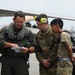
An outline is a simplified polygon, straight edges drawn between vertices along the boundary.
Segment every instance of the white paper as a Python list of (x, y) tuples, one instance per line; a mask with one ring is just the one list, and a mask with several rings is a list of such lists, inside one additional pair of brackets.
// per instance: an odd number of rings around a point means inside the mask
[(16, 48), (12, 47), (12, 50), (15, 50), (15, 52), (22, 52), (19, 50), (24, 49), (26, 48), (24, 47), (20, 47)]

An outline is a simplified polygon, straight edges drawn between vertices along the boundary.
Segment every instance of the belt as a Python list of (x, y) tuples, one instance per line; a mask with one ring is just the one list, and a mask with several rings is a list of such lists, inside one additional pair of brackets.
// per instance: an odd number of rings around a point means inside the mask
[(64, 60), (67, 61), (71, 61), (71, 59), (69, 58), (64, 58), (58, 57), (57, 60), (60, 61)]

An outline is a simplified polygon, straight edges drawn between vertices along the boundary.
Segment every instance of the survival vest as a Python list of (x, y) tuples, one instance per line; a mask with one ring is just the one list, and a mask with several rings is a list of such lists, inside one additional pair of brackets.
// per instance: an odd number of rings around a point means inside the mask
[(13, 24), (12, 23), (8, 26), (6, 26), (5, 35), (5, 40), (8, 42), (16, 43), (20, 46), (24, 46), (29, 47), (30, 46), (29, 37), (28, 39), (29, 35), (29, 31), (24, 25), (18, 34), (17, 36), (17, 33), (13, 31)]

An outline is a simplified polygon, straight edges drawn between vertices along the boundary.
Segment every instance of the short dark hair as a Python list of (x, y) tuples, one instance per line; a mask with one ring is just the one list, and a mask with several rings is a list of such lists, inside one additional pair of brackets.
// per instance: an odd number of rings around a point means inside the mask
[(45, 14), (40, 14), (36, 17), (35, 21), (40, 21), (41, 18), (44, 18), (48, 19), (48, 16)]
[(25, 18), (25, 13), (21, 11), (16, 11), (14, 15), (14, 19), (15, 18), (18, 16)]
[(55, 18), (57, 19), (53, 19), (50, 23), (51, 26), (54, 25), (58, 24), (61, 29), (63, 28), (63, 21), (59, 18)]

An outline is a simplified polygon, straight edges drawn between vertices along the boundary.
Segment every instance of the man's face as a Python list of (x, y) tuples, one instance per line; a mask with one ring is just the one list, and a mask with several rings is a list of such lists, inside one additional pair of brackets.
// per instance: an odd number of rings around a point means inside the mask
[(42, 31), (46, 30), (47, 28), (47, 23), (42, 24), (42, 23), (37, 21), (37, 27)]
[(53, 23), (52, 28), (53, 32), (58, 33), (59, 31), (59, 25), (54, 25)]
[(15, 18), (13, 18), (14, 24), (15, 22), (15, 27), (19, 29), (22, 27), (25, 20), (25, 18), (18, 16)]

